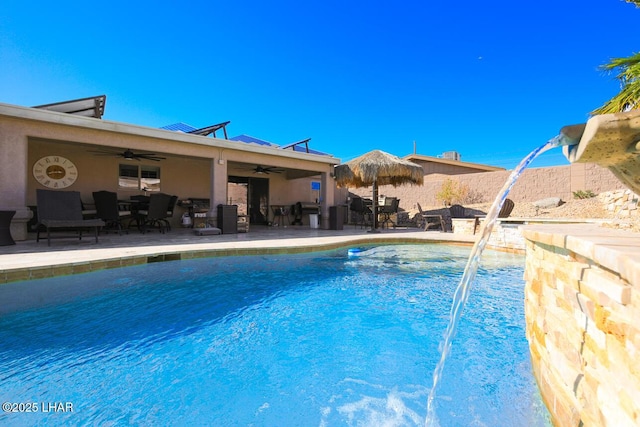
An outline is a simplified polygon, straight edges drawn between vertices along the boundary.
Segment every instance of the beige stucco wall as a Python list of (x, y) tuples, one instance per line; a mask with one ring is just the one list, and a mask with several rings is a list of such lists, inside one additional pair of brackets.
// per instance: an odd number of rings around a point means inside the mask
[(119, 165), (131, 163), (137, 165), (147, 165), (160, 167), (161, 185), (160, 190), (165, 193), (177, 195), (181, 198), (193, 197), (204, 198), (209, 197), (210, 187), (210, 160), (175, 156), (171, 156), (160, 162), (149, 161), (131, 162), (115, 156), (98, 156), (90, 152), (96, 147), (77, 144), (36, 139), (30, 141), (28, 148), (29, 154), (28, 159), (27, 200), (27, 205), (36, 205), (36, 199), (35, 188), (45, 188), (37, 182), (31, 172), (31, 168), (38, 159), (54, 154), (68, 158), (74, 162), (78, 170), (78, 180), (68, 189), (81, 192), (82, 200), (88, 203), (92, 201), (92, 192), (102, 190), (117, 192), (120, 199), (126, 199), (135, 194), (142, 194), (140, 190), (118, 188), (118, 179)]
[[(118, 166), (122, 158), (96, 156), (88, 151), (95, 148), (128, 149), (157, 153), (167, 159), (160, 162), (139, 162), (161, 166), (161, 191), (181, 197), (198, 197), (211, 199), (212, 208), (227, 203), (227, 179), (230, 167), (264, 165), (287, 169), (286, 174), (269, 176), (271, 203), (285, 203), (310, 200), (310, 177), (324, 183), (319, 197), (324, 203), (322, 207), (323, 215), (321, 226), (328, 227), (328, 211), (334, 196), (334, 187), (329, 177), (339, 160), (329, 156), (320, 156), (269, 147), (253, 146), (243, 143), (174, 132), (53, 112), (0, 104), (0, 209), (18, 211), (10, 227), (15, 240), (26, 239), (26, 223), (31, 213), (27, 206), (35, 204), (35, 190), (42, 187), (32, 176), (32, 166), (42, 156), (59, 155), (72, 160), (79, 170), (79, 178), (67, 190), (80, 191), (83, 200), (89, 202), (93, 191), (102, 190), (117, 191), (122, 198), (127, 198), (133, 192), (117, 188)], [(251, 175), (246, 169), (242, 174)]]
[(637, 364), (640, 359), (640, 254), (640, 234), (589, 225), (564, 225), (553, 226), (527, 226), (522, 230), (526, 241), (525, 299), (526, 331), (530, 346), (532, 365), (541, 393), (556, 426), (640, 426), (640, 371)]

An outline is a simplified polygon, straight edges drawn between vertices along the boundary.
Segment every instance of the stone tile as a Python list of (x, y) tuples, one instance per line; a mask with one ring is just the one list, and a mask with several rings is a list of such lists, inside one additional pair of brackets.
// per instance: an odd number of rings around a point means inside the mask
[(614, 275), (605, 271), (597, 269), (590, 269), (585, 271), (583, 278), (580, 283), (582, 293), (590, 297), (596, 304), (603, 305), (608, 305), (612, 301), (625, 305), (630, 303), (631, 299), (631, 286), (627, 283)]

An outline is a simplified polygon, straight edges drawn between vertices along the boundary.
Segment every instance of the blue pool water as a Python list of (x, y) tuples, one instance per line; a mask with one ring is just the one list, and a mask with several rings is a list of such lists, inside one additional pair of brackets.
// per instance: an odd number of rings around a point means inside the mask
[[(432, 373), (440, 356), (439, 348), (448, 322), (452, 296), (469, 254), (469, 248), (438, 245), (401, 245), (294, 255), (239, 257), (166, 262), (81, 275), (0, 286), (0, 401), (27, 404), (9, 409), (38, 411), (29, 413), (0, 412), (1, 425), (80, 425), (379, 426), (424, 425)], [(532, 376), (524, 330), (523, 285), (523, 257), (514, 255), (486, 252), (440, 383), (434, 407), (441, 426), (547, 426), (549, 421)]]

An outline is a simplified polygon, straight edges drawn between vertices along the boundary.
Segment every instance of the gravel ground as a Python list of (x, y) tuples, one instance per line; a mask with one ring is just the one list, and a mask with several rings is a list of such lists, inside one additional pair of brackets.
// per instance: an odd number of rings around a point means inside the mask
[[(607, 210), (600, 197), (595, 197), (586, 199), (575, 199), (564, 201), (564, 203), (557, 207), (541, 209), (536, 207), (533, 202), (516, 202), (510, 217), (528, 218), (583, 219), (598, 219), (607, 220), (601, 225), (605, 227), (628, 229), (633, 231), (640, 232), (640, 214), (633, 217), (621, 217)], [(483, 204), (464, 204), (465, 208), (476, 210), (485, 213), (490, 209), (491, 203), (485, 203)], [(440, 207), (429, 207), (424, 210), (438, 210)]]
[[(571, 219), (575, 218), (588, 219), (604, 219), (609, 221), (602, 226), (617, 228), (625, 228), (640, 232), (640, 216), (623, 218), (618, 216), (614, 213), (607, 210), (599, 197), (585, 199), (576, 199), (568, 200), (559, 206), (551, 208), (538, 209), (532, 202), (516, 202), (515, 206), (510, 216), (512, 217), (533, 218), (562, 218)], [(477, 205), (469, 205), (468, 207), (481, 210), (485, 212), (490, 208), (490, 204), (479, 204)]]

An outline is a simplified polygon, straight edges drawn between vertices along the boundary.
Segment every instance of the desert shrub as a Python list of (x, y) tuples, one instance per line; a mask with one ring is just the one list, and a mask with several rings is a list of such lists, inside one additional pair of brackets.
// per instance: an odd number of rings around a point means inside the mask
[(454, 203), (462, 203), (465, 198), (469, 192), (469, 188), (467, 184), (463, 184), (459, 182), (452, 179), (446, 178), (442, 184), (440, 190), (436, 195), (436, 199), (441, 202), (445, 205), (450, 205)]
[(575, 199), (583, 199), (592, 198), (596, 196), (596, 194), (595, 194), (590, 190), (582, 191), (584, 190), (573, 191), (573, 195)]
[(483, 203), (487, 202), (486, 197), (486, 195), (476, 190), (472, 190), (470, 189), (466, 195), (461, 202), (463, 203), (461, 204), (476, 204)]

